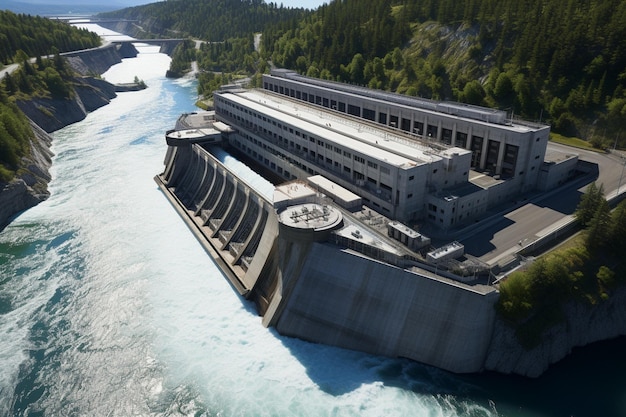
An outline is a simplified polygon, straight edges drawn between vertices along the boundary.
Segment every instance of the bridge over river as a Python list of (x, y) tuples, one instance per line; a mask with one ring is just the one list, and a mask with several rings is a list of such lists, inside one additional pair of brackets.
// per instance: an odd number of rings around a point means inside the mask
[(117, 40), (110, 40), (111, 43), (120, 45), (127, 44), (141, 43), (145, 44), (156, 45), (162, 46), (167, 45), (175, 46), (182, 42), (186, 40), (181, 38), (180, 39), (176, 38), (169, 38), (165, 39), (139, 39)]

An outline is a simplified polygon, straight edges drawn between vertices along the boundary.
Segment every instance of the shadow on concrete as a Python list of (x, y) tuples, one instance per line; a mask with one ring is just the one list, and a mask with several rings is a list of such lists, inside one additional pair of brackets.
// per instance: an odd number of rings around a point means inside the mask
[(487, 226), (481, 225), (475, 228), (474, 232), (466, 234), (466, 237), (459, 241), (465, 246), (465, 251), (466, 253), (476, 257), (481, 257), (497, 249), (497, 248), (492, 242), (496, 233), (501, 232), (515, 223), (514, 221), (501, 215), (500, 216), (491, 218)]
[(390, 358), (324, 345), (312, 343), (301, 340), (279, 335), (274, 328), (269, 329), (304, 367), (307, 375), (321, 390), (330, 395), (339, 396), (351, 393), (368, 384), (379, 384), (396, 387), (420, 394), (427, 394), (435, 397), (448, 394), (454, 395), (460, 384), (464, 384), (457, 375), (440, 369), (403, 358)]
[(580, 190), (571, 188), (554, 194), (547, 198), (539, 200), (534, 204), (538, 206), (551, 209), (566, 215), (573, 215), (583, 193)]

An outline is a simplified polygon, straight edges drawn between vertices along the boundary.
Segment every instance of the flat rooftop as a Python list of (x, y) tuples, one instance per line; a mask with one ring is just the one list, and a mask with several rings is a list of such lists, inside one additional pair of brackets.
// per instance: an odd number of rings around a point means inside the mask
[(469, 181), (474, 184), (482, 188), (488, 188), (498, 184), (504, 181), (504, 180), (494, 178), (494, 177), (488, 174), (470, 170), (469, 175)]
[(567, 153), (563, 152), (553, 149), (548, 148), (545, 155), (544, 162), (549, 163), (558, 163), (579, 156), (578, 154), (574, 153)]
[(406, 108), (410, 111), (417, 109), (426, 113), (448, 115), (473, 122), (518, 132), (525, 132), (541, 130), (550, 126), (525, 121), (508, 119), (506, 112), (501, 110), (455, 102), (439, 101), (405, 95), (332, 81), (303, 76), (292, 70), (282, 69), (275, 69), (270, 72), (273, 77), (288, 79), (293, 82), (303, 85), (313, 85), (328, 90), (338, 90), (350, 96), (357, 97), (365, 97), (371, 100), (382, 103), (392, 103), (397, 106)]
[(440, 160), (440, 156), (436, 155), (436, 150), (427, 146), (365, 123), (337, 115), (322, 108), (311, 106), (306, 103), (297, 102), (260, 90), (249, 90), (236, 92), (225, 91), (220, 94), (243, 106), (247, 107), (292, 126), (297, 126), (307, 133), (327, 142), (333, 143), (359, 154), (365, 154), (400, 168), (407, 168)]
[(314, 186), (319, 188), (323, 193), (340, 199), (344, 203), (348, 204), (361, 202), (361, 197), (336, 183), (321, 175), (315, 175), (307, 178), (307, 181)]
[(211, 127), (215, 119), (215, 111), (202, 111), (201, 112), (183, 113), (178, 119), (176, 123), (176, 130), (195, 129)]

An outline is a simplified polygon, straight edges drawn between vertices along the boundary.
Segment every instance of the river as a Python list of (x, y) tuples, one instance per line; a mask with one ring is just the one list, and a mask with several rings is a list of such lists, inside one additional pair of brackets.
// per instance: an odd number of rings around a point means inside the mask
[[(88, 115), (87, 119), (54, 133), (51, 198), (20, 216), (0, 234), (0, 416), (479, 416), (547, 417), (568, 416), (626, 416), (626, 343), (623, 339), (581, 350), (537, 380), (492, 375), (460, 376), (409, 361), (380, 357), (287, 338), (263, 327), (252, 304), (238, 296), (208, 257), (154, 183), (153, 176), (162, 171), (165, 152), (164, 131), (172, 128), (179, 113), (193, 111), (197, 88), (193, 79), (170, 80), (163, 77), (170, 60), (154, 47), (141, 47), (139, 56), (112, 67), (103, 77), (112, 82), (131, 82), (136, 75), (149, 85), (145, 91), (121, 93), (110, 104)], [(246, 166), (238, 168), (246, 178), (257, 178)], [(225, 155), (227, 164), (237, 163)]]

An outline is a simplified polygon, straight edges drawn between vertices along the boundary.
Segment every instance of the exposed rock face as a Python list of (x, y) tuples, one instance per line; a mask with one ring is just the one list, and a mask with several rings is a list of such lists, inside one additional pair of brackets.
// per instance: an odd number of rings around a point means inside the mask
[(574, 347), (584, 346), (597, 341), (611, 339), (626, 334), (626, 288), (621, 288), (613, 293), (609, 299), (597, 305), (589, 306), (572, 302), (565, 307), (565, 321), (551, 329), (543, 335), (542, 342), (539, 346), (527, 351), (518, 342), (514, 330), (502, 321), (496, 321), (491, 343), (485, 363), (485, 369), (507, 374), (517, 374), (530, 377), (536, 377), (546, 371), (550, 365), (559, 361), (567, 356)]
[[(115, 86), (103, 80), (89, 77), (74, 78), (73, 95), (71, 99), (54, 99), (38, 98), (26, 101), (17, 101), (17, 105), (31, 121), (34, 137), (31, 143), (31, 154), (23, 158), (17, 177), (9, 183), (0, 183), (0, 231), (6, 227), (14, 216), (48, 198), (47, 184), (51, 179), (48, 170), (50, 166), (52, 154), (50, 150), (51, 140), (49, 133), (76, 122), (84, 119), (88, 113), (109, 103), (112, 98), (116, 97)], [(114, 64), (121, 62), (122, 57), (114, 44), (106, 47), (64, 55), (74, 70), (82, 75), (103, 73)], [(129, 44), (131, 49), (137, 51)], [(131, 51), (125, 52), (132, 55)]]
[(83, 51), (73, 52), (63, 54), (74, 71), (82, 75), (88, 75), (101, 74), (107, 71), (111, 66), (121, 62), (122, 56), (115, 44), (110, 44), (103, 47)]
[(23, 211), (34, 206), (49, 197), (49, 193), (47, 189), (47, 184), (51, 178), (48, 170), (51, 164), (52, 153), (49, 149), (51, 142), (50, 136), (35, 124), (31, 122), (31, 126), (35, 135), (34, 139), (31, 142), (31, 151), (30, 155), (22, 159), (22, 166), (19, 176), (9, 183), (0, 183), (0, 230), (4, 229), (14, 216)]
[(102, 80), (90, 78), (75, 78), (74, 93), (73, 98), (67, 99), (37, 98), (29, 100), (18, 100), (16, 103), (21, 110), (36, 124), (49, 133), (57, 130), (70, 124), (83, 120), (86, 116), (88, 112), (92, 111), (109, 103), (112, 98), (116, 97), (115, 88), (112, 84)]

